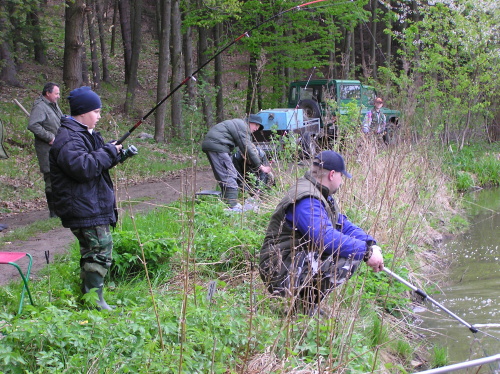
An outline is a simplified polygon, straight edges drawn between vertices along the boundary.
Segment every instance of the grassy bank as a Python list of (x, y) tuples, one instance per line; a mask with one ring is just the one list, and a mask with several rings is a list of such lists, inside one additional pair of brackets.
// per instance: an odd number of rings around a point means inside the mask
[[(2, 307), (1, 319), (5, 321), (0, 358), (4, 372), (108, 372), (110, 367), (122, 372), (307, 373), (319, 370), (326, 372), (402, 372), (409, 369), (411, 360), (436, 360), (424, 356), (406, 320), (411, 320), (405, 289), (382, 274), (375, 274), (363, 267), (347, 285), (337, 290), (329, 297), (326, 307), (328, 317), (320, 320), (288, 315), (286, 301), (269, 297), (256, 271), (259, 250), (270, 214), (286, 188), (302, 175), (307, 165), (289, 168), (289, 164), (276, 162), (277, 186), (262, 200), (259, 212), (228, 214), (221, 203), (212, 201), (195, 202), (189, 197), (149, 215), (123, 219), (115, 233), (115, 263), (107, 283), (107, 302), (117, 305), (119, 313), (100, 313), (92, 309), (95, 293), (81, 299), (78, 280), (78, 251), (75, 245), (68, 255), (56, 260), (32, 286), (37, 307), (27, 306), (22, 317), (15, 317), (18, 284), (1, 289), (1, 298), (8, 301)], [(368, 140), (357, 138), (344, 152), (353, 180), (346, 180), (338, 196), (341, 208), (350, 218), (377, 238), (383, 249), (386, 264), (395, 272), (417, 284), (424, 278), (426, 271), (441, 259), (425, 251), (441, 240), (443, 232), (459, 232), (467, 225), (461, 213), (460, 200), (455, 197), (453, 180), (443, 173), (447, 160), (436, 156), (429, 144), (409, 145), (402, 143), (393, 148), (385, 148)]]

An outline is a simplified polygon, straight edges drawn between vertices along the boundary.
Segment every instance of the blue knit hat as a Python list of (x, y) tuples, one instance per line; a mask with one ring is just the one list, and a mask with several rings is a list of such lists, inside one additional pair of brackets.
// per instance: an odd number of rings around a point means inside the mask
[(74, 116), (90, 112), (94, 110), (102, 107), (101, 101), (98, 95), (94, 92), (87, 86), (82, 86), (82, 87), (75, 89), (71, 91), (68, 97), (70, 108), (71, 115)]

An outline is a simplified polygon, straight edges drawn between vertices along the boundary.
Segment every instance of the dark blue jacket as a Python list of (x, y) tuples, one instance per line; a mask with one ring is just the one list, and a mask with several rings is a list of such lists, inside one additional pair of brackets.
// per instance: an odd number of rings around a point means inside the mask
[[(346, 258), (351, 257), (356, 260), (361, 260), (365, 254), (367, 243), (376, 244), (375, 239), (366, 233), (360, 228), (349, 221), (345, 215), (338, 214), (336, 223), (331, 222), (325, 208), (320, 200), (313, 198), (304, 198), (296, 203), (295, 206), (289, 207), (286, 212), (286, 219), (289, 224), (294, 227), (303, 235), (307, 237), (317, 245), (324, 247), (324, 253), (328, 255), (334, 254)], [(333, 199), (330, 195), (328, 198), (333, 206)]]
[(117, 219), (113, 184), (108, 170), (117, 164), (119, 160), (119, 156), (115, 146), (109, 142), (105, 144), (99, 132), (94, 131), (91, 135), (87, 127), (70, 117), (61, 117), (61, 124), (50, 151), (49, 160), (53, 194), (55, 201), (55, 212), (60, 217), (64, 227), (73, 228), (93, 227), (98, 225), (115, 224)]

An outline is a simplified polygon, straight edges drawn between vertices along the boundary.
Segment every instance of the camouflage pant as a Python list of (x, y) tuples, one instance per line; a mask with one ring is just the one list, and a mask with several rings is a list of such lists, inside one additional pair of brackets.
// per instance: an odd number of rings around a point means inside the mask
[(112, 255), (113, 243), (111, 234), (109, 229), (109, 225), (101, 225), (97, 226), (84, 228), (76, 228), (70, 229), (79, 241), (81, 258), (80, 263), (81, 272), (97, 272), (103, 277), (105, 276), (112, 263)]

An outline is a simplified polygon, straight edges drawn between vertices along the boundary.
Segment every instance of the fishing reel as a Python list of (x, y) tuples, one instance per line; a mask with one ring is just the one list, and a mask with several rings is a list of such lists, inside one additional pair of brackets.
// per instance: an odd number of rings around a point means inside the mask
[(129, 158), (138, 154), (138, 150), (134, 145), (130, 145), (127, 149), (122, 149), (120, 161), (118, 162), (122, 163), (128, 158)]

